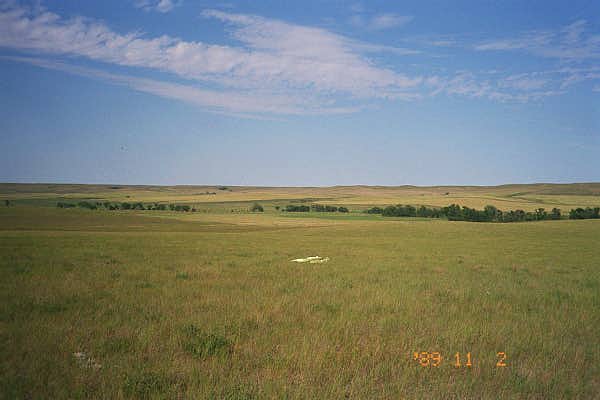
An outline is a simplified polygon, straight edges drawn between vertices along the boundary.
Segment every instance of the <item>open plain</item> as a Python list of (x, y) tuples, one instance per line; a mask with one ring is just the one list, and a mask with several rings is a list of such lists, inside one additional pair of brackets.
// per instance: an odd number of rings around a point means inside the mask
[[(600, 391), (600, 220), (569, 220), (510, 223), (473, 223), (421, 218), (387, 218), (362, 212), (371, 206), (397, 204), (443, 206), (453, 203), (480, 208), (490, 203), (501, 209), (573, 208), (600, 205), (600, 184), (550, 185), (511, 185), (495, 187), (339, 187), (327, 188), (181, 187), (1, 184), (0, 197), (0, 398), (214, 398), (223, 399), (284, 398), (484, 398), (596, 398)], [(56, 202), (96, 201), (189, 204), (196, 212), (56, 208)], [(275, 209), (286, 205), (315, 203), (349, 207), (350, 213), (290, 213)], [(326, 264), (292, 263), (291, 259), (317, 255), (330, 258)], [(256, 201), (264, 207), (264, 212), (248, 211)]]

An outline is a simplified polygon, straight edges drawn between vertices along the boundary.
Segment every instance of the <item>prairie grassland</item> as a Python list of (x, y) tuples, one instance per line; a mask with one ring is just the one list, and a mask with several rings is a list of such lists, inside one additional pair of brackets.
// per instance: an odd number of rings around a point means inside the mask
[[(505, 224), (456, 222), (422, 219), (386, 219), (351, 213), (347, 216), (302, 214), (291, 217), (274, 213), (270, 204), (265, 214), (231, 213), (228, 204), (214, 205), (216, 212), (196, 213), (62, 209), (41, 206), (22, 192), (14, 207), (0, 207), (0, 398), (213, 398), (217, 399), (310, 398), (396, 399), (401, 398), (532, 398), (597, 398), (600, 392), (600, 220), (556, 221)], [(413, 352), (441, 352), (442, 365), (422, 367), (413, 358)], [(289, 260), (310, 255), (331, 257), (327, 264), (294, 264)], [(506, 352), (506, 367), (497, 367), (498, 352)], [(455, 352), (461, 352), (462, 367), (453, 367)], [(471, 353), (473, 367), (464, 367), (466, 352)], [(306, 192), (291, 196), (320, 196)], [(101, 198), (95, 190), (87, 198)]]
[(503, 210), (520, 209), (531, 211), (540, 207), (549, 209), (556, 207), (566, 210), (577, 207), (596, 206), (600, 203), (600, 182), (586, 184), (553, 184), (507, 185), (490, 187), (460, 186), (417, 187), (413, 186), (387, 187), (353, 186), (306, 188), (280, 187), (161, 186), (64, 185), (52, 184), (0, 184), (0, 200), (8, 199), (29, 205), (55, 205), (57, 201), (97, 200), (104, 201), (177, 202), (195, 205), (199, 209), (210, 211), (239, 207), (247, 208), (247, 202), (260, 201), (270, 204), (287, 204), (291, 201), (305, 201), (352, 206), (356, 209), (362, 209), (376, 205), (388, 205), (403, 204), (437, 206), (446, 206), (453, 203), (475, 208), (482, 208), (488, 204), (492, 204)]

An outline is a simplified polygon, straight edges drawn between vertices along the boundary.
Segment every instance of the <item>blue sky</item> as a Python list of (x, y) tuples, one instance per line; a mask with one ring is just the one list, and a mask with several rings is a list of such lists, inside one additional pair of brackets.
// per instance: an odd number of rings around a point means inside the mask
[(215, 2), (186, 0), (50, 1), (0, 1), (0, 181), (148, 184), (207, 184), (301, 186), (365, 184), (382, 185), (487, 184), (600, 181), (600, 3), (596, 1), (420, 1), (416, 2), (266, 1)]

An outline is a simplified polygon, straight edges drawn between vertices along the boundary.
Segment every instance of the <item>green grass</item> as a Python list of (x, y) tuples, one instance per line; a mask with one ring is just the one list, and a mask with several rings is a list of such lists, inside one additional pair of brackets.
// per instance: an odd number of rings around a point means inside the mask
[[(533, 398), (596, 398), (600, 392), (600, 259), (598, 248), (600, 221), (589, 220), (504, 224), (469, 223), (434, 220), (383, 219), (377, 216), (347, 215), (279, 215), (274, 213), (237, 215), (69, 210), (24, 205), (0, 209), (0, 398), (212, 398), (216, 399), (309, 398)], [(440, 351), (444, 359), (439, 367), (422, 367), (413, 358), (413, 352)], [(312, 255), (331, 257), (327, 264), (294, 264), (289, 259)], [(473, 367), (452, 367), (455, 352), (472, 354)], [(499, 351), (507, 353), (507, 368), (495, 367)], [(77, 361), (75, 352), (84, 352), (91, 362)]]
[(368, 214), (360, 213), (346, 213), (314, 212), (283, 212), (279, 215), (284, 218), (303, 218), (318, 219), (346, 221), (372, 221), (383, 220), (381, 215)]

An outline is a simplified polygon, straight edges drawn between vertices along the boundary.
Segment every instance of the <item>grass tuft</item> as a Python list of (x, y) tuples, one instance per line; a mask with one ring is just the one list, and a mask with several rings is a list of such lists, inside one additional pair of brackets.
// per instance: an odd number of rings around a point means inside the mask
[(176, 275), (176, 279), (184, 280), (188, 280), (190, 279), (190, 275), (187, 273), (182, 272), (178, 272)]
[(206, 333), (196, 326), (191, 324), (183, 328), (184, 340), (183, 346), (185, 351), (198, 358), (204, 358), (212, 356), (229, 354), (232, 350), (232, 343), (226, 338), (218, 334), (210, 333)]
[(182, 393), (185, 389), (185, 385), (174, 376), (150, 371), (137, 371), (124, 377), (123, 391), (126, 396), (130, 398), (142, 399), (157, 398), (170, 398), (179, 397), (175, 394)]
[(220, 390), (214, 392), (211, 397), (212, 399), (227, 400), (252, 400), (258, 398), (253, 387), (248, 385), (238, 384), (240, 385), (235, 385), (226, 387)]

